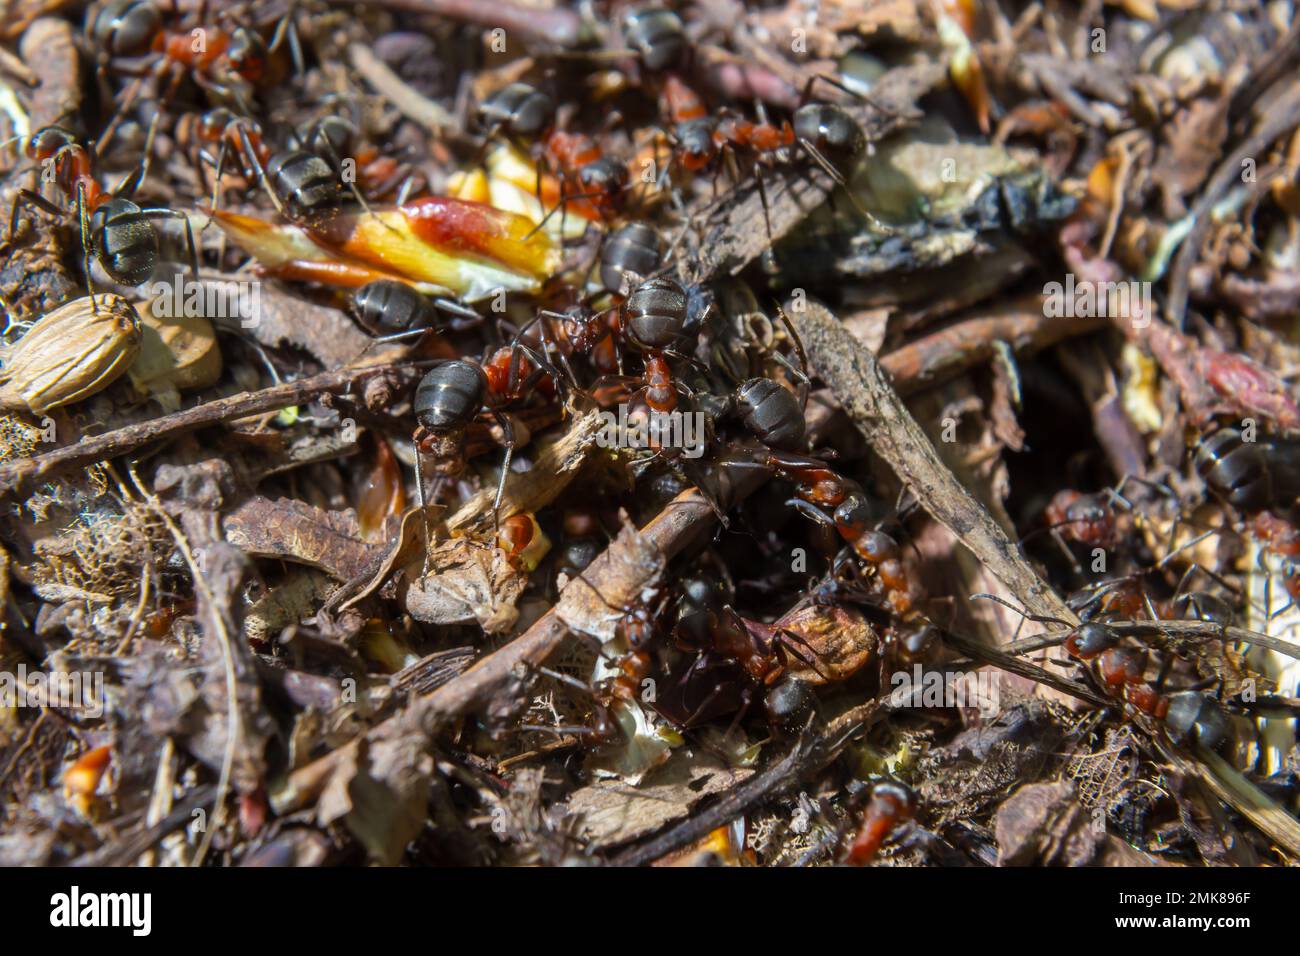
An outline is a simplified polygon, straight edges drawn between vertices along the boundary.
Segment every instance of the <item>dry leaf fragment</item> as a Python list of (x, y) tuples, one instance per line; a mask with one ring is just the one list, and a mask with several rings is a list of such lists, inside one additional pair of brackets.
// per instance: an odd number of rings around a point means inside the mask
[(406, 607), (413, 617), (425, 623), (447, 624), (477, 621), (489, 635), (509, 632), (518, 618), (517, 601), (527, 583), (527, 577), (511, 566), (503, 551), (463, 537), (442, 542), (429, 555), (429, 572), (410, 585), (406, 597)]
[[(823, 685), (829, 682), (846, 680), (865, 666), (876, 656), (878, 638), (868, 621), (858, 610), (846, 605), (823, 607), (811, 605), (786, 614), (773, 625), (774, 630), (787, 632), (795, 638), (791, 643), (788, 674), (813, 685)], [(800, 655), (809, 660), (800, 660)]]
[(285, 559), (317, 568), (340, 580), (349, 580), (356, 576), (374, 560), (379, 548), (363, 541), (353, 512), (329, 512), (293, 499), (272, 500), (262, 497), (255, 497), (242, 504), (226, 516), (224, 523), (226, 540), (256, 557)]
[(999, 865), (1085, 865), (1092, 861), (1105, 838), (1105, 829), (1092, 826), (1092, 816), (1079, 804), (1073, 785), (1065, 780), (1052, 783), (1039, 783), (1022, 786), (1000, 806), (996, 816), (996, 838), (999, 849)]
[(571, 629), (598, 639), (603, 644), (614, 639), (616, 626), (625, 613), (625, 609), (635, 606), (643, 593), (656, 587), (666, 562), (663, 554), (654, 543), (629, 525), (625, 525), (607, 551), (610, 560), (599, 591), (580, 577), (566, 587), (556, 607), (557, 616)]
[(604, 782), (581, 788), (571, 795), (565, 805), (567, 812), (579, 816), (581, 829), (594, 848), (602, 848), (627, 842), (689, 815), (692, 808), (703, 798), (730, 789), (754, 772), (745, 768), (729, 769), (711, 755), (680, 753), (654, 774), (650, 781), (635, 788), (621, 782)]

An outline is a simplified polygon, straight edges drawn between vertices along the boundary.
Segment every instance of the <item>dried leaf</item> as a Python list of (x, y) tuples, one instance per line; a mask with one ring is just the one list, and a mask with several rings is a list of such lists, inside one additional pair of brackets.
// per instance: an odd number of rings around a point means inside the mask
[(510, 632), (519, 616), (515, 604), (527, 583), (527, 577), (512, 567), (502, 550), (484, 545), (467, 538), (456, 538), (441, 543), (429, 554), (429, 572), (415, 581), (406, 592), (406, 607), (413, 617), (426, 623), (447, 624), (477, 621), (489, 635)]
[(603, 644), (614, 639), (616, 626), (626, 609), (634, 605), (643, 592), (657, 585), (665, 566), (665, 559), (661, 551), (647, 538), (630, 525), (625, 525), (607, 551), (607, 573), (602, 576), (603, 588), (598, 592), (582, 578), (577, 579), (565, 589), (556, 607), (557, 616), (572, 630), (594, 637)]
[(224, 521), (226, 540), (256, 557), (290, 560), (323, 570), (340, 581), (357, 577), (379, 554), (378, 547), (362, 541), (354, 512), (328, 512), (293, 499), (272, 500), (254, 496), (227, 515)]
[(604, 782), (581, 788), (574, 792), (565, 803), (566, 811), (579, 817), (581, 830), (596, 849), (624, 843), (688, 816), (693, 807), (704, 798), (729, 789), (752, 775), (752, 770), (727, 768), (713, 756), (703, 753), (680, 753), (652, 775), (650, 780), (635, 788), (620, 782)]

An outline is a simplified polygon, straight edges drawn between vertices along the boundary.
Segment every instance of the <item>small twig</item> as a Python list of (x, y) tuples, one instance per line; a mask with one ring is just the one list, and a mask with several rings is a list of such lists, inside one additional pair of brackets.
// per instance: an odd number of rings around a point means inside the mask
[(998, 524), (943, 463), (923, 430), (916, 422), (872, 354), (824, 306), (811, 301), (790, 314), (819, 377), (833, 390), (841, 405), (875, 449), (915, 493), (923, 508), (950, 530), (1009, 589), (1030, 613), (1058, 618), (1073, 626), (1079, 622), (1077, 616), (1037, 573)]
[(439, 104), (425, 97), (404, 81), (368, 48), (359, 44), (352, 44), (348, 50), (349, 60), (358, 73), (381, 95), (405, 116), (436, 133), (456, 125), (451, 113)]
[[(544, 42), (566, 49), (578, 45), (584, 38), (587, 31), (580, 16), (570, 9), (524, 6), (502, 0), (486, 3), (481, 0), (373, 0), (374, 6), (413, 13), (447, 17), (492, 28), (500, 28), (523, 37)], [(342, 6), (345, 0), (332, 0)]]
[(968, 319), (914, 341), (880, 357), (880, 365), (893, 381), (898, 394), (910, 395), (945, 381), (987, 361), (994, 353), (998, 342), (1006, 342), (1016, 354), (1035, 352), (1067, 338), (1091, 332), (1107, 324), (1104, 317), (1046, 317), (1040, 297), (1034, 297), (1033, 304), (1006, 310), (1008, 314)]
[(255, 392), (239, 394), (95, 436), (85, 437), (78, 442), (35, 457), (0, 465), (0, 495), (19, 493), (36, 482), (131, 452), (160, 439), (169, 439), (222, 422), (305, 403), (321, 393), (341, 391), (370, 377), (387, 371), (412, 372), (428, 363), (405, 363), (333, 371)]
[(1261, 120), (1256, 132), (1224, 160), (1211, 177), (1192, 210), (1193, 225), (1180, 247), (1172, 265), (1166, 314), (1178, 329), (1184, 328), (1189, 292), (1189, 277), (1192, 267), (1200, 256), (1203, 241), (1213, 223), (1211, 216), (1214, 207), (1234, 183), (1241, 181), (1243, 161), (1250, 159), (1258, 160), (1273, 141), (1295, 128), (1300, 121), (1300, 90), (1295, 90), (1281, 103), (1275, 104)]
[(819, 734), (812, 736), (805, 732), (780, 759), (758, 774), (745, 780), (719, 797), (717, 802), (686, 820), (620, 853), (609, 862), (616, 866), (638, 866), (647, 864), (703, 836), (751, 808), (789, 788), (815, 769), (825, 766), (836, 757), (848, 740), (864, 731), (888, 711), (883, 701), (869, 701), (851, 709), (830, 722)]

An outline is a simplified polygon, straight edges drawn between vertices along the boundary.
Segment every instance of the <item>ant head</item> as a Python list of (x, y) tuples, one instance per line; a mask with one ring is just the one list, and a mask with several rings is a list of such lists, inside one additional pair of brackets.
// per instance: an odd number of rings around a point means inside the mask
[(602, 194), (616, 192), (626, 186), (628, 179), (628, 171), (625, 164), (605, 156), (581, 167), (578, 172), (579, 183), (584, 192)]
[(1105, 498), (1101, 495), (1092, 494), (1090, 495), (1081, 495), (1068, 506), (1065, 513), (1066, 521), (1072, 523), (1098, 523), (1107, 521), (1111, 513)]
[(66, 149), (79, 147), (76, 135), (68, 129), (58, 126), (48, 126), (31, 135), (23, 145), (23, 151), (30, 160), (42, 162), (55, 157)]
[(248, 82), (255, 83), (262, 78), (265, 68), (268, 51), (265, 43), (257, 33), (245, 27), (238, 27), (233, 31), (225, 54), (225, 58), (232, 72)]
[(714, 126), (712, 119), (704, 118), (678, 123), (672, 134), (679, 160), (686, 170), (694, 172), (707, 167), (717, 155), (717, 145), (713, 138)]
[(1117, 643), (1119, 638), (1116, 632), (1101, 622), (1092, 621), (1083, 624), (1072, 633), (1065, 643), (1067, 651), (1073, 656), (1082, 660), (1088, 660), (1097, 656)]

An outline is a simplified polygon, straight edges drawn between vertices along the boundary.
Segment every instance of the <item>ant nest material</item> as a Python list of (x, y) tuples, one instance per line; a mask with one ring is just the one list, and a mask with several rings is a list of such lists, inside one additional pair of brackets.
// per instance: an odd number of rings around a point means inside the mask
[(123, 513), (96, 515), (80, 518), (81, 524), (56, 540), (38, 542), (35, 549), (38, 559), (33, 570), (33, 577), (37, 584), (52, 584), (78, 588), (91, 593), (115, 596), (138, 591), (142, 569), (149, 565), (160, 567), (172, 547), (172, 539), (163, 521), (152, 509), (140, 504), (128, 503)]

